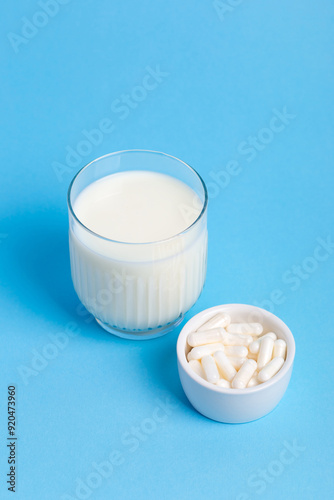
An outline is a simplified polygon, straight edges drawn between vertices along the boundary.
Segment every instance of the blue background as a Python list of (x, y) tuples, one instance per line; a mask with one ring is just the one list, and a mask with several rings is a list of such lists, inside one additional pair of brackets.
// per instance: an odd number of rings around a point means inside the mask
[[(320, 254), (325, 260), (313, 260), (320, 240), (333, 239), (333, 167), (334, 5), (330, 0), (226, 1), (218, 10), (212, 2), (173, 1), (69, 1), (48, 17), (41, 16), (38, 1), (27, 1), (3, 6), (1, 29), (1, 187), (0, 265), (1, 269), (0, 421), (2, 442), (0, 452), (0, 498), (13, 498), (6, 485), (7, 461), (7, 385), (17, 385), (17, 500), (34, 500), (80, 498), (75, 492), (79, 479), (93, 482), (94, 463), (102, 463), (117, 449), (123, 460), (85, 496), (92, 499), (196, 500), (201, 499), (330, 499), (333, 491), (333, 300), (334, 256), (332, 247)], [(66, 192), (71, 178), (85, 163), (108, 152), (135, 148), (160, 150), (185, 160), (198, 170), (209, 186), (209, 255), (207, 281), (202, 295), (187, 317), (216, 304), (236, 302), (264, 305), (283, 319), (295, 335), (297, 352), (291, 384), (280, 405), (269, 416), (247, 425), (225, 425), (210, 421), (193, 410), (182, 391), (177, 372), (175, 346), (180, 327), (168, 336), (148, 342), (127, 342), (107, 334), (80, 310), (70, 277), (68, 252)], [(104, 117), (113, 122), (113, 131), (78, 158), (76, 167), (66, 165), (66, 148), (76, 149), (85, 138), (82, 131), (97, 128)], [(158, 85), (124, 114), (115, 111), (115, 100), (138, 91), (149, 67), (165, 73)], [(68, 344), (34, 370), (37, 353), (48, 352), (49, 336), (64, 331), (71, 321), (78, 334), (67, 338)], [(268, 132), (275, 110), (284, 111), (290, 115), (280, 132)], [(279, 460), (288, 443), (297, 446), (287, 465)], [(233, 160), (238, 161), (238, 174), (226, 177), (226, 165)], [(258, 137), (258, 150), (244, 152), (252, 137)], [(147, 432), (128, 442), (135, 427), (146, 428)], [(292, 279), (295, 265), (304, 267), (302, 277)], [(43, 27), (28, 30), (25, 18)], [(163, 421), (153, 424), (151, 419), (158, 413)], [(156, 409), (167, 401), (170, 405), (165, 411)], [(68, 168), (56, 176), (60, 164)]]

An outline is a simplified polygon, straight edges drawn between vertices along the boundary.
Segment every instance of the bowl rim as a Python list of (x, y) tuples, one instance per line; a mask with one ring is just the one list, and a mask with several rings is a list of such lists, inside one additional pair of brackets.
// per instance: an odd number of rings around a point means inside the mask
[[(268, 389), (280, 381), (292, 368), (295, 356), (295, 341), (292, 333), (286, 324), (276, 315), (262, 308), (256, 306), (245, 304), (232, 303), (230, 304), (222, 304), (205, 309), (194, 316), (184, 325), (178, 337), (176, 348), (178, 362), (186, 373), (197, 383), (207, 389), (217, 393), (226, 394), (233, 396), (257, 393)], [(253, 387), (241, 389), (235, 389), (219, 387), (203, 379), (191, 369), (187, 360), (185, 352), (186, 342), (188, 334), (201, 324), (202, 317), (205, 316), (206, 321), (219, 312), (224, 312), (228, 313), (227, 309), (238, 309), (240, 308), (250, 312), (257, 312), (279, 325), (279, 328), (283, 331), (287, 345), (287, 351), (285, 363), (278, 373), (268, 381)]]

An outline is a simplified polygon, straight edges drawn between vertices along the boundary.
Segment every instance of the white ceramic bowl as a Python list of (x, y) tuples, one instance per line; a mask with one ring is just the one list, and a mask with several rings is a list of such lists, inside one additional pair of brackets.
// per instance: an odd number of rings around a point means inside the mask
[[(185, 393), (194, 408), (208, 418), (225, 423), (245, 423), (263, 417), (274, 409), (284, 395), (290, 380), (295, 354), (295, 343), (292, 333), (283, 321), (273, 314), (263, 309), (254, 306), (241, 304), (227, 304), (206, 309), (195, 316), (186, 323), (179, 335), (177, 343), (177, 355), (179, 375)], [(187, 343), (188, 334), (219, 312), (229, 313), (233, 322), (260, 322), (263, 326), (265, 332), (272, 331), (276, 333), (278, 337), (284, 339), (287, 344), (287, 351), (286, 360), (280, 371), (269, 381), (254, 387), (243, 389), (229, 389), (215, 386), (198, 376), (190, 367), (186, 358), (190, 348)]]

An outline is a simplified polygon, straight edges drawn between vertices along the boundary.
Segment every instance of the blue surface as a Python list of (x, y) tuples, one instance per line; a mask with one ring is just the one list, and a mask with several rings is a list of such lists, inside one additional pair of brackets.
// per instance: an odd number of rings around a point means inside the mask
[[(4, 482), (8, 471), (6, 441), (7, 385), (17, 385), (17, 500), (63, 500), (72, 498), (166, 500), (229, 499), (330, 499), (333, 491), (333, 308), (334, 246), (318, 251), (319, 239), (333, 241), (333, 169), (334, 5), (330, 0), (227, 2), (155, 1), (65, 1), (49, 16), (41, 16), (37, 0), (3, 6), (1, 29), (1, 215), (0, 238), (1, 293), (0, 398), (1, 441), (0, 458), (0, 498), (14, 498)], [(215, 304), (237, 302), (263, 305), (285, 320), (296, 337), (297, 353), (291, 385), (278, 408), (267, 417), (246, 425), (224, 425), (208, 420), (192, 409), (182, 390), (177, 374), (175, 346), (179, 328), (168, 336), (146, 343), (119, 340), (105, 333), (80, 310), (71, 283), (68, 258), (66, 191), (73, 174), (85, 163), (108, 152), (134, 148), (160, 150), (179, 157), (196, 168), (208, 183), (210, 244), (207, 281), (201, 297), (187, 317)], [(101, 127), (103, 131), (91, 146), (83, 144), (84, 132)], [(91, 473), (106, 459), (114, 462), (113, 470), (104, 470), (105, 477)], [(56, 351), (48, 346), (61, 331), (64, 346)], [(81, 150), (81, 156), (65, 159), (71, 148)], [(76, 490), (80, 480), (91, 485), (91, 490)], [(149, 80), (151, 89), (144, 92), (136, 87)], [(145, 75), (160, 68), (161, 74), (146, 80)], [(76, 335), (63, 334), (71, 321)], [(46, 26), (35, 29), (24, 18)], [(43, 351), (54, 359), (36, 359)], [(130, 105), (119, 102), (132, 94)], [(282, 121), (273, 119), (279, 113), (286, 113)]]

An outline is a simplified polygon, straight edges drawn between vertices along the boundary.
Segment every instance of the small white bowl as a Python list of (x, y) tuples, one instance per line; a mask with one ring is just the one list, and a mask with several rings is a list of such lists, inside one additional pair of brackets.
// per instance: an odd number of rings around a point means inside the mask
[[(186, 323), (179, 335), (177, 343), (177, 355), (179, 375), (184, 392), (195, 409), (208, 418), (225, 423), (246, 423), (261, 418), (273, 410), (284, 395), (290, 380), (295, 354), (295, 343), (292, 333), (283, 321), (273, 314), (263, 309), (254, 306), (241, 304), (227, 304), (206, 309), (195, 316)], [(279, 372), (269, 381), (254, 387), (243, 389), (233, 389), (218, 387), (204, 380), (192, 370), (186, 358), (190, 348), (187, 343), (188, 334), (195, 330), (218, 312), (228, 313), (231, 317), (233, 322), (260, 322), (263, 326), (265, 332), (274, 331), (278, 338), (284, 339), (287, 344), (287, 353), (285, 363)]]

